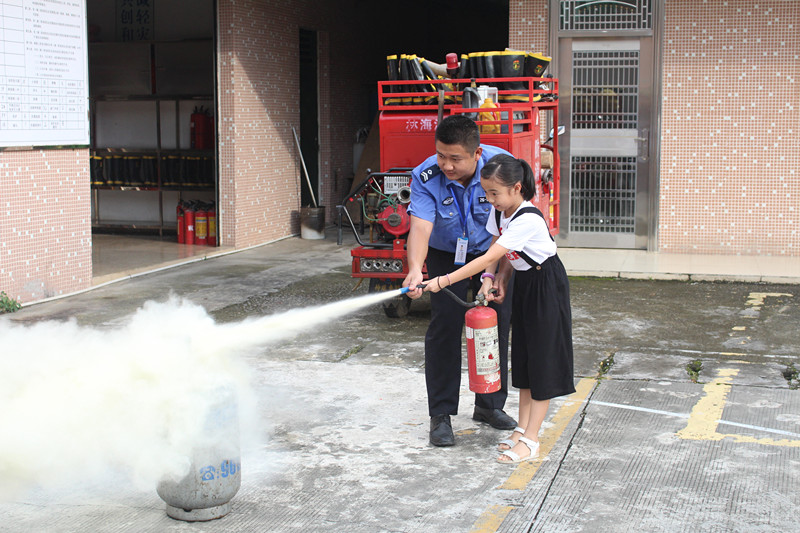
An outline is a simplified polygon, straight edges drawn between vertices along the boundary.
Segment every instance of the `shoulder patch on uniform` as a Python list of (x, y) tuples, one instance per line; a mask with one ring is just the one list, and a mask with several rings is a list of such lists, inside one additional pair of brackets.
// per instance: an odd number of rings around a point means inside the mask
[(425, 169), (420, 172), (420, 178), (423, 183), (425, 183), (434, 176), (440, 172), (439, 166), (435, 164)]

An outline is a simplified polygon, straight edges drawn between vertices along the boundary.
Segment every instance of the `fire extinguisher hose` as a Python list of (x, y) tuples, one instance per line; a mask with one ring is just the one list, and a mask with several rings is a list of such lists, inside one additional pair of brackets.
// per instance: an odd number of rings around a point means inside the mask
[(473, 302), (467, 302), (463, 300), (456, 295), (450, 290), (447, 288), (442, 288), (441, 290), (450, 296), (454, 300), (466, 308), (471, 308), (476, 307), (479, 303), (478, 299)]
[[(466, 302), (460, 298), (447, 288), (440, 289), (447, 294), (459, 304), (466, 308), (472, 308), (478, 305), (486, 305), (484, 297), (480, 294), (474, 302)], [(426, 285), (421, 284), (416, 287), (419, 288), (424, 288)], [(407, 287), (404, 291), (400, 293), (403, 294), (409, 290)], [(496, 292), (494, 288), (489, 292)]]

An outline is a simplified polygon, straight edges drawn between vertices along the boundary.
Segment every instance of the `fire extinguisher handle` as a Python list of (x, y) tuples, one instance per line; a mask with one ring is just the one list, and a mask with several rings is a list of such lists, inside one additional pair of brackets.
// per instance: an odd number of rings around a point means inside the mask
[[(484, 295), (479, 293), (474, 303), (476, 305), (483, 305), (485, 306), (489, 304)], [(497, 294), (498, 291), (493, 288), (488, 291), (491, 294)]]

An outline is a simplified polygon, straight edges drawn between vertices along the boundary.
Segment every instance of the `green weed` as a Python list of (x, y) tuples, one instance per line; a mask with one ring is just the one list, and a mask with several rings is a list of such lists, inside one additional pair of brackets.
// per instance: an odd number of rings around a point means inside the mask
[(16, 311), (21, 308), (21, 304), (15, 300), (9, 297), (4, 291), (0, 291), (0, 314), (7, 313), (11, 313)]
[(611, 368), (615, 363), (614, 358), (616, 350), (607, 352), (607, 357), (600, 361), (598, 375), (602, 376), (606, 375)]
[(783, 377), (786, 379), (790, 389), (795, 390), (800, 389), (800, 371), (795, 367), (794, 363), (790, 363), (783, 372)]
[(347, 359), (353, 355), (363, 350), (363, 346), (360, 345), (356, 345), (348, 350), (340, 357), (338, 361), (342, 361)]
[(703, 366), (701, 360), (694, 360), (686, 365), (686, 369), (688, 374), (690, 378), (693, 383), (698, 383), (699, 375), (702, 370)]

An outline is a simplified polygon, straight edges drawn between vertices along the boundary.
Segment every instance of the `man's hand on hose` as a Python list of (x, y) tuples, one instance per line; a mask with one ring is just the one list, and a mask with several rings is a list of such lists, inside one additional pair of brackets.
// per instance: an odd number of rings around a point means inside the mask
[(416, 299), (422, 296), (423, 292), (424, 291), (417, 286), (423, 283), (423, 276), (421, 271), (410, 271), (403, 282), (401, 287), (408, 287), (410, 291), (406, 294), (412, 299)]

